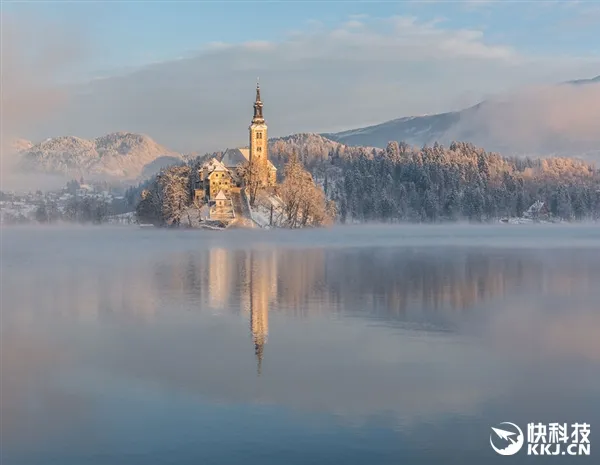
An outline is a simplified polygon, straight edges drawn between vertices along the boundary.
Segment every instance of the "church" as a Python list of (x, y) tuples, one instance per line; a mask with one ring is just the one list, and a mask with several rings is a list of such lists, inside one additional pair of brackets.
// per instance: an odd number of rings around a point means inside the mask
[(232, 196), (239, 194), (243, 184), (241, 169), (249, 163), (255, 166), (261, 177), (261, 181), (265, 187), (273, 186), (276, 182), (277, 169), (268, 158), (268, 146), (267, 125), (263, 115), (263, 104), (261, 100), (259, 83), (257, 83), (253, 118), (249, 128), (249, 146), (245, 148), (228, 149), (218, 158), (212, 158), (206, 162), (199, 168), (198, 175), (199, 180), (194, 190), (194, 198), (195, 202), (206, 201), (211, 204), (224, 199), (231, 200)]

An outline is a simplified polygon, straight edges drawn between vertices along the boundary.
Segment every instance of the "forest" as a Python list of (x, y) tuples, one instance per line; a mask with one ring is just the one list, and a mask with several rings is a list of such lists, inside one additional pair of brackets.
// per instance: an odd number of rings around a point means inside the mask
[[(466, 220), (476, 222), (496, 221), (500, 219), (522, 217), (533, 204), (544, 205), (537, 214), (539, 219), (575, 221), (600, 219), (600, 173), (592, 164), (573, 158), (555, 158), (506, 157), (465, 142), (454, 142), (448, 148), (438, 144), (417, 148), (401, 142), (390, 142), (385, 149), (346, 146), (314, 134), (303, 134), (271, 140), (268, 154), (282, 176), (291, 157), (300, 161), (316, 182), (321, 185), (327, 200), (335, 204), (338, 222), (434, 222)], [(190, 162), (186, 167), (163, 172), (163, 180), (174, 179), (181, 187), (189, 186), (196, 166), (210, 154)], [(151, 180), (129, 191), (126, 196), (133, 202), (140, 198), (142, 190), (157, 180)], [(178, 204), (186, 196), (184, 188), (171, 192), (167, 188), (166, 193), (176, 195)]]
[(296, 154), (324, 187), (327, 197), (337, 203), (338, 221), (417, 222), (432, 222), (466, 220), (480, 222), (512, 217), (521, 217), (536, 202), (545, 204), (539, 215), (543, 218), (569, 221), (596, 220), (600, 217), (600, 173), (592, 164), (573, 158), (554, 158), (504, 157), (467, 143), (457, 142), (447, 147), (437, 144), (430, 147), (415, 148), (403, 143), (390, 142), (384, 150), (359, 147), (349, 147), (315, 136), (307, 140), (289, 139), (276, 142), (271, 152), (273, 159), (283, 161), (292, 154)]

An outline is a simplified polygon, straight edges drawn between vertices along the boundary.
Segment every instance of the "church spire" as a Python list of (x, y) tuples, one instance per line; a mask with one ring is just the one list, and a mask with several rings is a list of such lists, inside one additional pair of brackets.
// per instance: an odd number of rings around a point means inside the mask
[(254, 105), (254, 112), (253, 123), (264, 123), (263, 110), (263, 106), (260, 95), (260, 87), (257, 78), (256, 95), (256, 99)]

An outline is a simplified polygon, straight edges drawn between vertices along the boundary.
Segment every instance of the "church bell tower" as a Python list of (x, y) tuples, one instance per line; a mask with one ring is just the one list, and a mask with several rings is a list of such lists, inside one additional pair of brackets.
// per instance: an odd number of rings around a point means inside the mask
[(268, 149), (267, 126), (263, 114), (263, 104), (261, 100), (259, 83), (257, 81), (256, 92), (256, 97), (254, 105), (254, 116), (251, 124), (249, 128), (250, 148), (249, 158), (250, 164), (256, 164), (261, 167), (261, 177), (266, 185), (268, 182)]

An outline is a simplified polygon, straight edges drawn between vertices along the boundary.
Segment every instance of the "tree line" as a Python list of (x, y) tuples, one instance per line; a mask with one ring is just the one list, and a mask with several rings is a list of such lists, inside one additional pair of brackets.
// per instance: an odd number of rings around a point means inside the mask
[[(401, 142), (390, 142), (385, 149), (347, 146), (314, 134), (301, 134), (271, 141), (269, 147), (270, 158), (278, 168), (279, 196), (284, 198), (288, 211), (295, 215), (287, 220), (290, 225), (303, 223), (301, 209), (293, 203), (302, 185), (291, 181), (303, 176), (289, 176), (300, 168), (310, 176), (310, 183), (318, 185), (321, 192), (311, 191), (319, 212), (326, 212), (325, 217), (335, 216), (337, 222), (433, 222), (467, 220), (481, 222), (510, 217), (522, 217), (535, 202), (544, 203), (544, 214), (547, 218), (571, 221), (600, 219), (600, 172), (591, 164), (572, 158), (526, 158), (501, 156), (465, 142), (456, 142), (447, 147), (438, 144), (417, 148)], [(207, 157), (201, 157), (183, 167), (172, 168), (173, 172), (161, 179), (157, 177), (129, 191), (126, 196), (132, 202), (145, 196), (146, 202), (138, 204), (138, 212), (160, 224), (177, 224), (179, 211), (172, 202), (185, 206), (191, 202), (188, 197), (197, 169)], [(170, 184), (169, 207), (162, 207), (162, 191)]]
[(336, 202), (339, 222), (366, 221), (399, 222), (432, 222), (466, 220), (480, 222), (512, 217), (522, 217), (535, 202), (544, 204), (544, 216), (549, 219), (573, 220), (597, 220), (600, 216), (600, 172), (591, 164), (572, 158), (529, 158), (505, 157), (464, 142), (454, 142), (448, 148), (439, 144), (416, 148), (401, 142), (390, 142), (385, 149), (346, 146), (315, 135), (305, 135), (276, 140), (276, 159), (284, 160), (290, 156), (298, 156), (305, 161), (313, 175), (323, 187), (328, 199)]
[(600, 215), (600, 174), (594, 167), (580, 160), (564, 158), (530, 159), (511, 158), (488, 152), (469, 143), (453, 143), (447, 149), (438, 144), (415, 150), (402, 143), (391, 142), (379, 157), (371, 157), (364, 155), (348, 160), (331, 160), (335, 180), (330, 190), (329, 174), (332, 170), (324, 170), (324, 180), (328, 185), (328, 194), (338, 201), (341, 222), (352, 218), (363, 221), (405, 221), (431, 222), (451, 220), (487, 221), (505, 217), (521, 217), (534, 202), (544, 202), (547, 217), (568, 220), (598, 219)]

